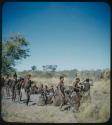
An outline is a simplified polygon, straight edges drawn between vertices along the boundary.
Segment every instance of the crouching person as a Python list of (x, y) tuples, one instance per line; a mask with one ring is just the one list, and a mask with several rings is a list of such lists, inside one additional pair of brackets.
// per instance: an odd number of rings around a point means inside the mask
[(71, 105), (73, 110), (71, 111), (75, 112), (79, 112), (80, 103), (80, 99), (76, 92), (74, 92), (76, 91), (72, 92), (71, 99)]

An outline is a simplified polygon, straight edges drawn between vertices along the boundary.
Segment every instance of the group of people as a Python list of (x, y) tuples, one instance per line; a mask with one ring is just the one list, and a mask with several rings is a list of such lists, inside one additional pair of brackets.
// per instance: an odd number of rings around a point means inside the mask
[[(50, 104), (55, 102), (55, 105), (58, 102), (61, 109), (65, 104), (73, 102), (71, 103), (78, 107), (77, 108), (77, 110), (80, 106), (80, 101), (82, 97), (82, 92), (83, 94), (87, 92), (88, 92), (88, 96), (90, 96), (90, 86), (92, 85), (89, 78), (81, 82), (80, 79), (81, 78), (76, 78), (71, 87), (70, 85), (69, 88), (66, 88), (65, 84), (64, 86), (64, 76), (60, 76), (59, 82), (55, 88), (53, 86), (49, 87), (46, 85), (41, 84), (41, 86), (40, 87), (35, 84), (31, 79), (31, 75), (30, 74), (25, 78), (17, 78), (17, 74), (15, 73), (11, 79), (7, 74), (6, 77), (2, 77), (2, 78), (3, 96), (6, 92), (6, 96), (9, 97), (11, 97), (14, 102), (17, 98), (18, 102), (20, 102), (22, 98), (22, 93), (23, 89), (26, 95), (26, 105), (28, 106), (30, 99), (30, 95), (33, 94), (39, 94), (44, 98), (45, 104)], [(5, 90), (5, 92), (3, 91)]]
[(15, 102), (17, 98), (19, 103), (20, 102), (22, 97), (22, 91), (24, 88), (24, 90), (26, 94), (26, 105), (28, 105), (30, 98), (30, 91), (32, 83), (31, 79), (31, 75), (27, 75), (27, 77), (25, 78), (21, 78), (21, 76), (18, 80), (17, 75), (16, 72), (11, 79), (9, 75), (10, 74), (6, 75), (5, 79), (3, 76), (2, 79), (2, 97), (4, 96), (11, 97), (13, 102)]

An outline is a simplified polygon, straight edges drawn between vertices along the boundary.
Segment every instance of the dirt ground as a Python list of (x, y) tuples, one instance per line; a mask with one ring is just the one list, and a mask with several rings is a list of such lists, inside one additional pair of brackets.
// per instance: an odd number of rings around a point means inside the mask
[(38, 100), (37, 101), (38, 95), (32, 95), (31, 98), (28, 108), (25, 104), (23, 100), (21, 103), (15, 102), (15, 103), (10, 100), (12, 99), (3, 99), (2, 102), (2, 110), (4, 113), (2, 114), (3, 118), (3, 120), (7, 122), (7, 121), (10, 122), (27, 122), (30, 123), (28, 122), (38, 123), (36, 122), (41, 123), (57, 123), (57, 122), (61, 123), (65, 122), (63, 123), (75, 123), (77, 122), (75, 117), (73, 113), (69, 111), (60, 111), (59, 107), (56, 107), (51, 105), (43, 106), (39, 106), (36, 104)]
[(4, 121), (9, 122), (18, 122), (37, 123), (79, 123), (91, 122), (100, 123), (105, 122), (109, 119), (110, 115), (110, 80), (105, 80), (107, 81), (102, 80), (94, 83), (94, 86), (91, 87), (91, 103), (87, 103), (87, 101), (84, 102), (86, 103), (81, 103), (80, 110), (80, 112), (78, 113), (74, 113), (70, 111), (60, 111), (59, 107), (58, 107), (51, 105), (39, 106), (37, 105), (38, 99), (38, 95), (31, 95), (31, 99), (28, 108), (25, 104), (25, 94), (24, 97), (22, 99), (21, 103), (16, 102), (12, 102), (11, 99), (2, 98), (2, 117)]

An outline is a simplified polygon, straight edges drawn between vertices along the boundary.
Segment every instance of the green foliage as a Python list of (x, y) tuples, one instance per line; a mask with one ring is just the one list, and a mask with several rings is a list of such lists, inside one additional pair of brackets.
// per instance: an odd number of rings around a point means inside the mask
[(36, 66), (32, 66), (31, 69), (34, 71), (36, 71), (37, 67)]
[(22, 76), (24, 76), (31, 72), (32, 73), (32, 77), (49, 78), (50, 78), (54, 77), (59, 78), (60, 75), (64, 75), (62, 76), (67, 77), (71, 79), (78, 77), (82, 80), (87, 79), (85, 78), (89, 78), (95, 81), (103, 79), (110, 79), (110, 71), (109, 69), (101, 70), (85, 70), (79, 71), (76, 69), (72, 69), (74, 70), (69, 70), (57, 71), (53, 72), (49, 71), (51, 72), (45, 71), (47, 72), (43, 71), (38, 71), (40, 70), (33, 72), (32, 72), (29, 70), (28, 70), (18, 73)]
[(12, 68), (17, 64), (17, 62), (23, 59), (24, 58), (25, 58), (29, 56), (28, 52), (29, 54), (29, 49), (27, 48), (29, 44), (27, 40), (21, 35), (20, 34), (16, 34), (8, 38), (8, 40), (2, 42), (2, 73), (4, 74), (8, 72), (12, 72), (11, 71), (16, 69)]
[(48, 72), (55, 72), (57, 68), (57, 65), (48, 65), (44, 66), (41, 67), (43, 67), (43, 71)]

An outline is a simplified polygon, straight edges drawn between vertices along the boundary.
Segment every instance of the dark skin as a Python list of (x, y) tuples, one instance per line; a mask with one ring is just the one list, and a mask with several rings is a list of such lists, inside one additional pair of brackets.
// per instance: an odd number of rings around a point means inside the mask
[[(64, 104), (65, 96), (60, 87), (60, 92), (62, 97), (62, 101), (60, 107), (61, 109)], [(60, 78), (59, 86), (61, 87), (61, 85), (64, 86), (64, 77), (62, 78)]]
[[(30, 89), (28, 88), (26, 92), (27, 96), (26, 103), (27, 107), (30, 99)], [(31, 76), (29, 75), (27, 76), (28, 82), (32, 82), (29, 80), (31, 80)], [(28, 84), (28, 83), (27, 82), (27, 84)], [(31, 86), (30, 85), (30, 87), (31, 87)]]
[[(59, 84), (60, 85), (64, 85), (64, 78), (61, 78)], [(64, 97), (64, 93), (63, 95), (62, 91), (60, 91), (62, 96)]]
[(78, 108), (80, 106), (80, 102), (81, 96), (79, 93), (81, 90), (81, 88), (77, 85), (80, 83), (80, 79), (76, 79), (75, 83), (74, 81), (73, 83), (74, 91), (76, 91), (78, 98), (79, 96), (78, 100), (79, 98), (78, 103)]
[[(15, 101), (16, 97), (15, 87), (13, 88), (12, 97), (12, 101)], [(17, 81), (17, 77), (13, 76), (13, 78), (15, 81), (16, 82)]]
[(46, 84), (44, 90), (44, 91), (46, 99), (45, 100), (45, 104), (47, 104), (47, 102), (48, 98), (46, 94), (47, 94), (48, 90), (48, 86)]
[(54, 89), (53, 86), (51, 86), (50, 91), (54, 93)]
[(29, 76), (28, 74), (27, 79), (30, 80), (31, 78), (30, 74)]
[[(9, 86), (10, 80), (9, 75), (7, 75), (5, 80), (7, 81), (6, 89), (7, 95), (8, 96), (10, 96), (10, 91), (9, 93), (10, 84)], [(5, 81), (4, 80), (4, 82), (5, 82)]]
[(3, 87), (4, 85), (5, 80), (3, 76), (2, 75), (1, 81)]
[(80, 81), (80, 79), (76, 79), (76, 80), (77, 81), (73, 82), (73, 86), (75, 91), (78, 92), (80, 91), (80, 86), (79, 88), (78, 84)]
[(43, 89), (43, 85), (42, 83), (40, 88)]

